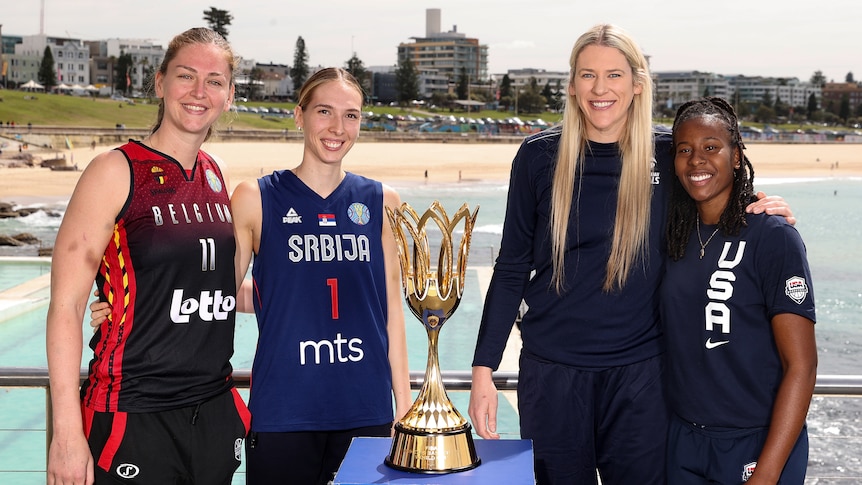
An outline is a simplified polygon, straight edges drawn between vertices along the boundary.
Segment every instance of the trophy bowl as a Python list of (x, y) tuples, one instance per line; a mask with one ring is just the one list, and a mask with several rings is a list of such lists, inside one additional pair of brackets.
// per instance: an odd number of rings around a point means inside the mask
[[(452, 404), (443, 385), (438, 358), (438, 340), (440, 329), (457, 308), (463, 294), (470, 240), (478, 209), (471, 214), (466, 203), (450, 219), (438, 201), (434, 201), (420, 217), (407, 203), (394, 210), (387, 207), (386, 212), (394, 233), (398, 249), (405, 300), (412, 313), (424, 325), (428, 338), (428, 354), (424, 382), (416, 399), (406, 414), (396, 424), (390, 453), (384, 463), (391, 468), (417, 473), (442, 474), (467, 470), (477, 467), (481, 462), (476, 452), (469, 423)], [(431, 266), (431, 253), (426, 226), (431, 220), (440, 232), (440, 247), (436, 265)], [(458, 226), (463, 220), (463, 231), (456, 251), (453, 242)]]

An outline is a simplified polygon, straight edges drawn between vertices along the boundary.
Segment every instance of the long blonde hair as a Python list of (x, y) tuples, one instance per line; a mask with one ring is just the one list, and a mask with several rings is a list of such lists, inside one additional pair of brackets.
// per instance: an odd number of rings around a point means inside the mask
[[(596, 45), (615, 48), (623, 54), (632, 69), (634, 84), (642, 86), (642, 93), (634, 96), (619, 144), (622, 165), (612, 243), (603, 288), (607, 292), (623, 287), (636, 262), (645, 259), (648, 242), (652, 188), (650, 180), (651, 163), (654, 158), (654, 146), (652, 138), (652, 109), (653, 87), (646, 59), (639, 47), (627, 33), (613, 25), (602, 24), (595, 26), (579, 37), (572, 50), (570, 58), (570, 85), (574, 84), (578, 56), (586, 46)], [(575, 98), (568, 93), (564, 113), (560, 145), (552, 184), (551, 223), (553, 275), (552, 281), (558, 293), (565, 290), (564, 264), (567, 234), (574, 193), (579, 201), (580, 189), (575, 190), (575, 183), (582, 183), (578, 174), (582, 172), (587, 142), (585, 116)]]

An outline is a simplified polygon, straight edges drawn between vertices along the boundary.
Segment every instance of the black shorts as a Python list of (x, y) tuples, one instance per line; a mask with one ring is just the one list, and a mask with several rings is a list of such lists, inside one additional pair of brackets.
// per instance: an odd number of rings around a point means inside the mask
[(230, 484), (234, 473), (241, 463), (242, 442), (249, 428), (250, 414), (235, 388), (200, 404), (173, 410), (149, 413), (93, 412), (84, 408), (85, 431), (95, 463), (94, 469), (97, 484), (133, 483), (158, 485), (169, 484)]
[(391, 423), (345, 430), (297, 432), (252, 432), (246, 442), (246, 485), (296, 484), (311, 485), (319, 484), (324, 485), (332, 481), (342, 462), (354, 437), (389, 437), (391, 433)]
[[(765, 443), (769, 428), (721, 428), (703, 427), (685, 421), (676, 415), (671, 418), (668, 446), (668, 483), (683, 485), (690, 485), (710, 483), (742, 483), (748, 480), (756, 468), (756, 463)], [(801, 484), (805, 481), (808, 459), (808, 443), (807, 426), (803, 428), (786, 462), (778, 484)]]

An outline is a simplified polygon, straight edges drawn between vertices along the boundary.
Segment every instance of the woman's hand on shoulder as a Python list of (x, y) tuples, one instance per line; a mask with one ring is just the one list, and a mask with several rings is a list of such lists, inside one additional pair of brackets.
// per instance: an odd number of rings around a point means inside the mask
[(765, 213), (769, 215), (776, 215), (784, 217), (790, 225), (795, 225), (796, 219), (793, 215), (791, 208), (781, 196), (773, 195), (768, 197), (764, 192), (760, 191), (756, 195), (758, 200), (750, 204), (746, 207), (746, 212), (756, 214)]

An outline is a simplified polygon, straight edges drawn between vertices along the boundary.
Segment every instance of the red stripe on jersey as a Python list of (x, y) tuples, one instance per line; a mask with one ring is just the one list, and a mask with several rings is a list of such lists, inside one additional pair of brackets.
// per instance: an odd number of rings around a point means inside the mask
[(112, 462), (123, 439), (125, 433), (127, 420), (127, 413), (123, 412), (115, 412), (113, 416), (111, 432), (99, 457), (98, 466), (106, 471), (110, 471)]
[(85, 401), (88, 406), (102, 412), (111, 412), (117, 410), (120, 391), (122, 387), (123, 359), (126, 344), (129, 335), (133, 329), (136, 288), (134, 268), (130, 261), (127, 235), (122, 221), (115, 225), (113, 236), (104, 254), (101, 267), (101, 273), (105, 280), (105, 286), (99, 290), (105, 294), (112, 309), (111, 314), (101, 327), (101, 337), (94, 350), (96, 358), (90, 373), (92, 383)]

